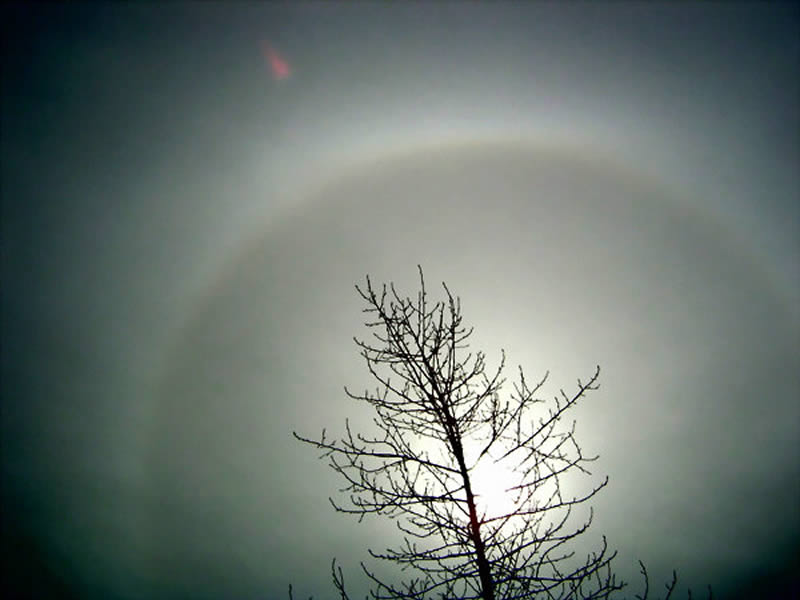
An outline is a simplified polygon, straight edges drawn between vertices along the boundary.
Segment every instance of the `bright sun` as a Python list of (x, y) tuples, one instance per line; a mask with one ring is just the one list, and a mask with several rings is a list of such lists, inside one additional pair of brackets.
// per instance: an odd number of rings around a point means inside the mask
[(494, 463), (492, 459), (483, 459), (472, 473), (472, 486), (477, 498), (477, 505), (480, 513), (485, 513), (489, 516), (497, 516), (513, 512), (516, 508), (514, 500), (517, 494), (513, 491), (507, 493), (507, 489), (519, 484), (519, 476), (503, 465)]
[[(471, 486), (476, 498), (476, 503), (479, 515), (488, 517), (504, 515), (513, 512), (518, 508), (514, 500), (518, 495), (517, 491), (505, 491), (520, 484), (520, 475), (510, 468), (511, 463), (495, 463), (492, 457), (486, 455), (470, 472)], [(436, 457), (435, 451), (428, 454), (428, 449), (432, 446), (428, 440), (421, 440), (416, 449), (426, 458)], [(469, 456), (466, 463), (470, 463)]]

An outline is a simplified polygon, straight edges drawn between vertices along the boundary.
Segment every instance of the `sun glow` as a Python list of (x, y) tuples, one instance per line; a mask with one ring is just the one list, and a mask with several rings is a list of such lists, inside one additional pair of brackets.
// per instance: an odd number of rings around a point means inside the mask
[(517, 507), (515, 500), (518, 495), (518, 491), (508, 489), (520, 484), (519, 475), (515, 473), (509, 468), (501, 463), (496, 463), (486, 456), (474, 469), (471, 474), (472, 489), (476, 496), (479, 515), (494, 516), (499, 516), (515, 511)]

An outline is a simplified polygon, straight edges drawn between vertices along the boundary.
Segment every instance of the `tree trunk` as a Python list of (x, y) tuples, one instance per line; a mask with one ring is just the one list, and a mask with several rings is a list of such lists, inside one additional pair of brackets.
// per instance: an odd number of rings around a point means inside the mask
[(463, 479), (467, 498), (470, 521), (470, 530), (476, 552), (476, 558), (481, 586), (483, 600), (495, 600), (494, 584), (490, 569), (489, 563), (486, 557), (485, 548), (480, 533), (480, 529), (474, 495), (471, 488), (471, 484), (465, 462), (460, 442), (453, 445), (456, 452), (456, 456)]

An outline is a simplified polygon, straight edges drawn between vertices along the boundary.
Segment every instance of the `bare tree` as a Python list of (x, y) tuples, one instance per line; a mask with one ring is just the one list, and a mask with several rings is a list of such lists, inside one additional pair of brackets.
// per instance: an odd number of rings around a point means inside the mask
[[(548, 375), (531, 384), (520, 367), (512, 392), (504, 394), (505, 353), (496, 369), (488, 369), (484, 352), (470, 352), (468, 342), (473, 330), (464, 325), (460, 302), (443, 283), (444, 299), (432, 303), (427, 296), (423, 272), (419, 267), (420, 289), (415, 300), (400, 295), (393, 284), (376, 289), (367, 276), (366, 287), (355, 286), (366, 306), (373, 340), (354, 339), (378, 388), (358, 394), (344, 388), (348, 396), (372, 406), (376, 431), (369, 435), (352, 431), (348, 420), (343, 438), (330, 440), (324, 430), (318, 440), (294, 434), (296, 438), (317, 448), (346, 483), (346, 502), (330, 501), (337, 511), (363, 516), (375, 513), (394, 519), (404, 541), (395, 548), (369, 554), (400, 566), (411, 578), (388, 582), (362, 563), (362, 568), (374, 585), (371, 595), (374, 600), (440, 598), (507, 600), (527, 598), (584, 599), (606, 598), (624, 586), (610, 568), (616, 553), (609, 550), (604, 537), (598, 550), (581, 559), (569, 548), (591, 526), (593, 513), (586, 503), (608, 483), (608, 479), (590, 485), (585, 493), (567, 495), (564, 482), (588, 473), (587, 466), (598, 457), (585, 456), (575, 437), (575, 422), (564, 424), (568, 412), (582, 398), (598, 387), (599, 367), (570, 393), (561, 390), (549, 403), (538, 397)], [(504, 502), (483, 502), (476, 474), (483, 463), (513, 473), (516, 481), (504, 489)], [(342, 600), (348, 600), (341, 570), (332, 565), (335, 586)], [(670, 595), (675, 583), (666, 586)]]

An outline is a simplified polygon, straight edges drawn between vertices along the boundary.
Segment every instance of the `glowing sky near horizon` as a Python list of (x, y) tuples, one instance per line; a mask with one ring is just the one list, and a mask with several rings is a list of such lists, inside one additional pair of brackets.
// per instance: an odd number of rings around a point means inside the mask
[(329, 597), (329, 560), (337, 555), (358, 590), (357, 563), (389, 534), (377, 520), (358, 525), (328, 509), (339, 483), (289, 432), (341, 431), (345, 415), (364, 418), (341, 394), (341, 385), (370, 385), (350, 339), (364, 334), (354, 285), (366, 274), (412, 289), (418, 261), (425, 266), (433, 290), (442, 279), (461, 297), (479, 347), (495, 358), (501, 346), (534, 377), (552, 370), (552, 392), (602, 365), (601, 389), (579, 413), (578, 437), (612, 480), (597, 504), (598, 529), (620, 553), (619, 568), (638, 590), (636, 558), (649, 562), (657, 587), (673, 568), (699, 591), (712, 582), (719, 598), (754, 597), (749, 588), (788, 568), (800, 545), (800, 472), (798, 391), (800, 320), (800, 100), (798, 8), (787, 5), (656, 4), (306, 3), (3, 7), (2, 132), (2, 482), (4, 511), (13, 516), (14, 529), (3, 543), (12, 570), (39, 580), (49, 595), (108, 598), (283, 597), (290, 582), (300, 596)]

